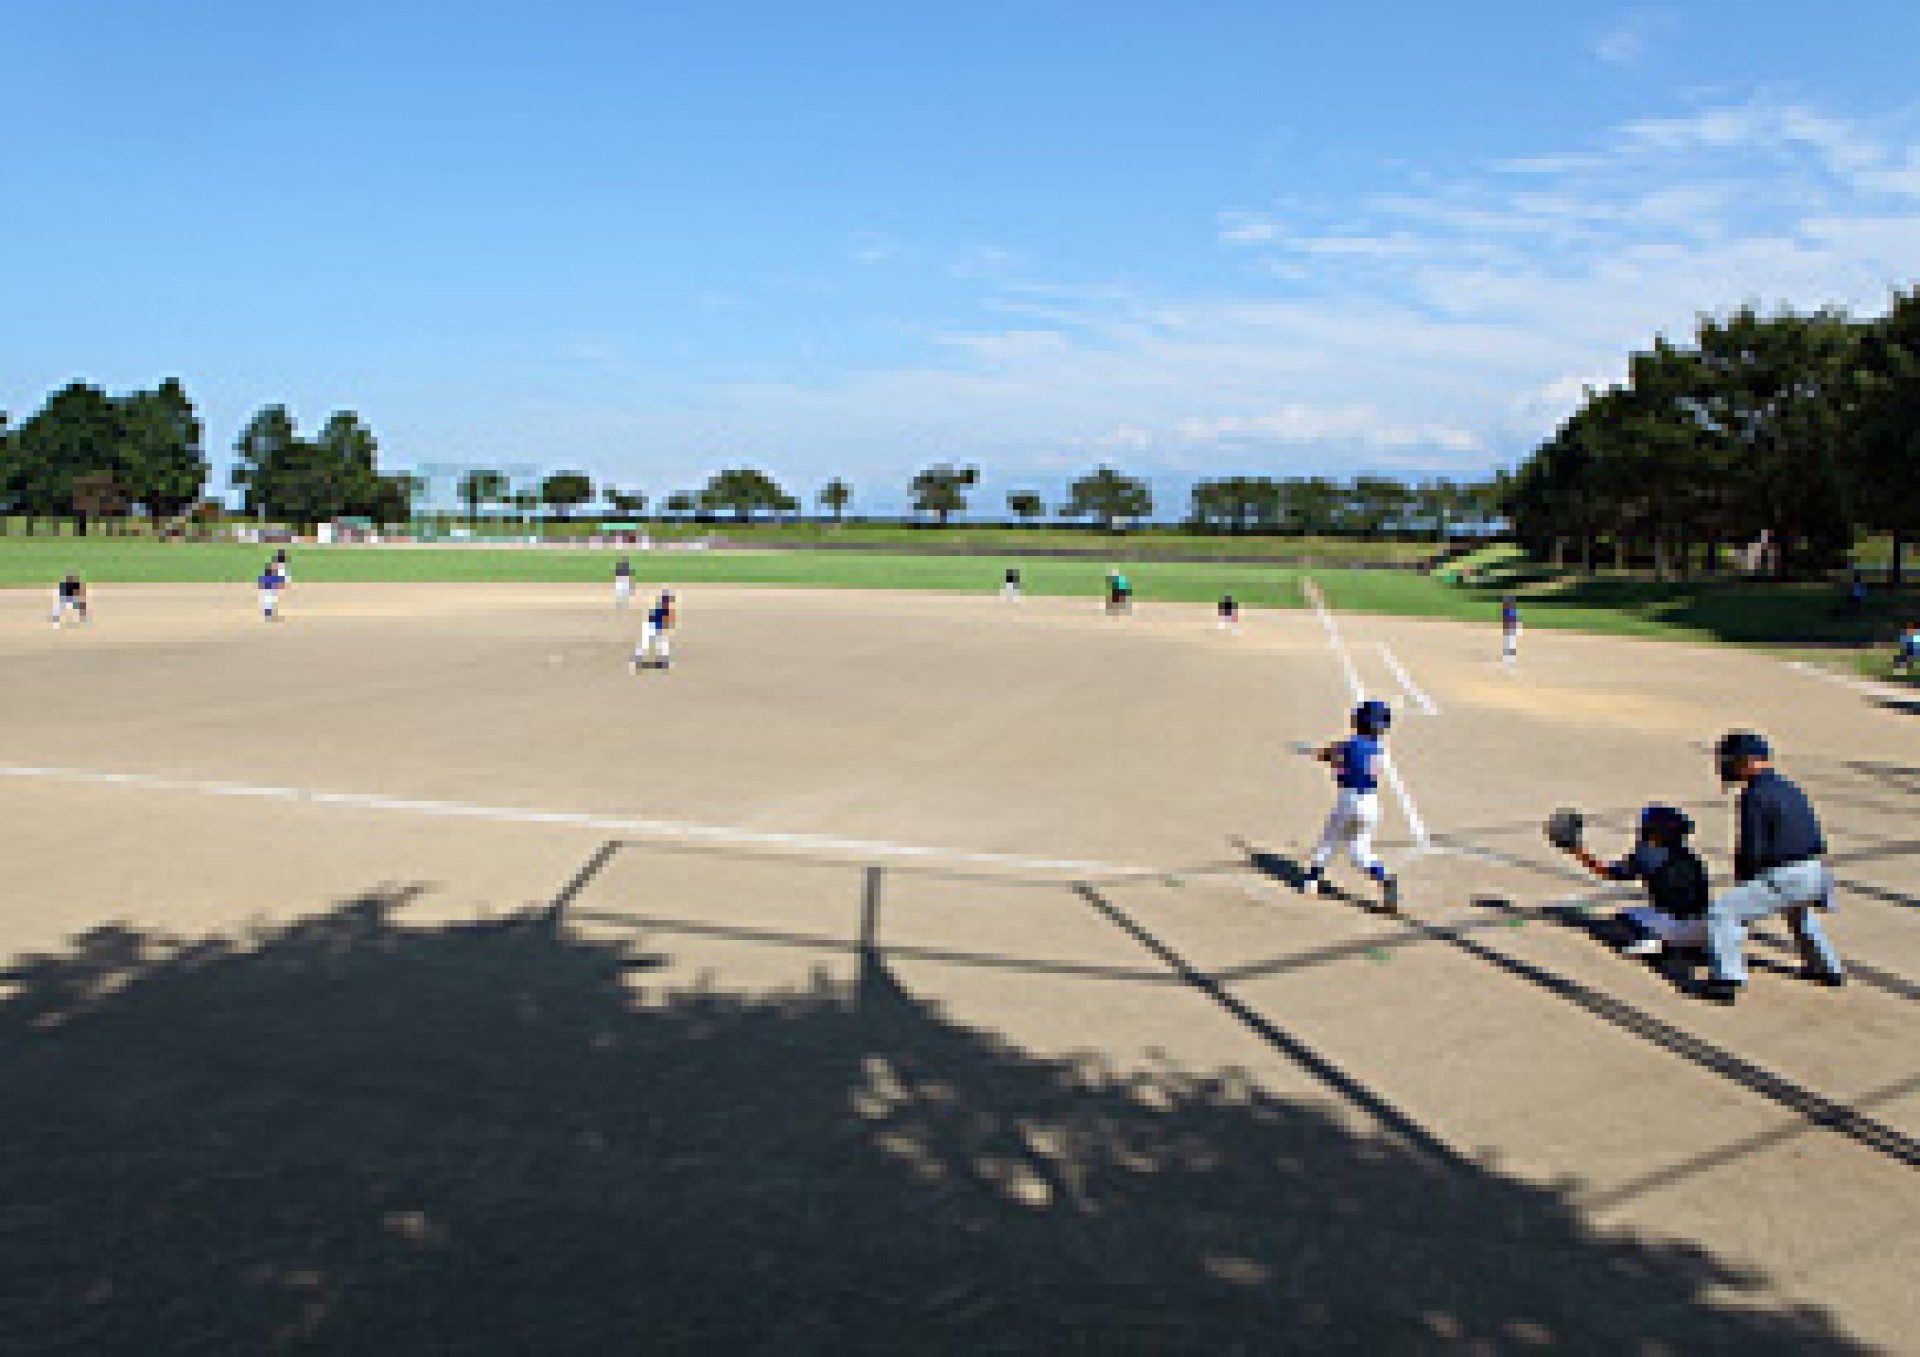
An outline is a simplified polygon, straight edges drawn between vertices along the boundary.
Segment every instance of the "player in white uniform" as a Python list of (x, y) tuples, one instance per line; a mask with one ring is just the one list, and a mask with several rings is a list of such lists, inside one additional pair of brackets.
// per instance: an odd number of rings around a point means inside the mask
[(86, 623), (89, 617), (86, 587), (77, 574), (70, 573), (57, 584), (56, 597), (50, 620), (53, 627), (59, 629), (67, 615), (72, 614), (78, 622)]
[(1005, 572), (1002, 594), (1002, 598), (1007, 601), (1013, 601), (1020, 598), (1022, 591), (1022, 577), (1021, 570), (1017, 567), (1008, 567)]
[(1379, 820), (1377, 785), (1385, 755), (1382, 741), (1392, 720), (1387, 703), (1370, 699), (1356, 706), (1351, 717), (1355, 735), (1322, 748), (1316, 756), (1333, 767), (1337, 788), (1336, 799), (1300, 887), (1324, 893), (1331, 889), (1323, 877), (1324, 868), (1336, 852), (1343, 847), (1353, 863), (1380, 887), (1383, 907), (1391, 910), (1398, 907), (1398, 881), (1372, 852), (1371, 841)]
[(670, 632), (677, 619), (674, 595), (670, 589), (663, 588), (658, 600), (647, 612), (640, 642), (636, 647), (630, 665), (631, 671), (635, 673), (653, 664), (657, 655), (658, 668), (671, 669)]
[(614, 600), (616, 608), (621, 609), (628, 607), (634, 595), (635, 585), (632, 568), (629, 560), (622, 556), (614, 568)]

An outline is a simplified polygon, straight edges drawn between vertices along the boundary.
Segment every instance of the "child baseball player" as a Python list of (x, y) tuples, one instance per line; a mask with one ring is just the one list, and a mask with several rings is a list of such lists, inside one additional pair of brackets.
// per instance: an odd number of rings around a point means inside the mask
[(1389, 910), (1398, 909), (1398, 881), (1372, 852), (1371, 841), (1379, 820), (1377, 788), (1385, 757), (1383, 740), (1392, 720), (1388, 704), (1376, 699), (1361, 702), (1352, 712), (1353, 736), (1321, 748), (1315, 756), (1332, 767), (1337, 790), (1335, 801), (1300, 888), (1325, 893), (1331, 889), (1322, 874), (1330, 858), (1343, 847), (1352, 862), (1380, 887), (1382, 905)]
[(1116, 614), (1129, 611), (1132, 591), (1131, 584), (1126, 575), (1115, 569), (1108, 574), (1108, 595), (1106, 609), (1109, 614)]
[(1895, 672), (1912, 673), (1920, 663), (1920, 624), (1909, 623), (1905, 627), (1896, 645), (1893, 667)]
[(1503, 599), (1501, 613), (1502, 635), (1502, 660), (1504, 664), (1511, 665), (1517, 662), (1518, 648), (1522, 627), (1520, 612), (1516, 599), (1510, 595)]
[(635, 586), (632, 568), (628, 558), (622, 557), (617, 562), (614, 568), (614, 601), (617, 609), (624, 609), (629, 606), (633, 596)]
[(276, 568), (276, 562), (270, 561), (259, 576), (257, 582), (259, 603), (265, 620), (269, 622), (277, 621), (280, 593), (287, 583), (287, 577)]
[(1642, 809), (1635, 846), (1627, 855), (1609, 864), (1577, 842), (1562, 849), (1601, 879), (1618, 882), (1637, 881), (1644, 883), (1650, 903), (1624, 910), (1620, 918), (1632, 926), (1637, 935), (1620, 950), (1627, 956), (1652, 957), (1669, 948), (1703, 948), (1707, 941), (1706, 917), (1710, 893), (1707, 868), (1685, 842), (1694, 827), (1690, 818), (1677, 808), (1656, 804)]
[(287, 550), (283, 548), (277, 551), (267, 567), (282, 578), (283, 585), (290, 585), (292, 581)]
[(1021, 596), (1022, 584), (1021, 570), (1016, 567), (1008, 567), (1005, 573), (1002, 595), (1003, 599), (1009, 601), (1017, 600)]
[(631, 671), (635, 673), (653, 664), (656, 654), (658, 667), (665, 669), (671, 668), (670, 632), (676, 621), (675, 599), (670, 589), (663, 588), (655, 604), (648, 609), (643, 626), (641, 639), (634, 652), (630, 665)]
[(69, 613), (78, 621), (84, 624), (88, 619), (87, 589), (77, 573), (69, 573), (56, 585), (56, 597), (51, 616), (51, 625), (58, 630)]
[(1222, 596), (1217, 606), (1217, 625), (1219, 630), (1239, 635), (1239, 606), (1234, 596), (1229, 593)]

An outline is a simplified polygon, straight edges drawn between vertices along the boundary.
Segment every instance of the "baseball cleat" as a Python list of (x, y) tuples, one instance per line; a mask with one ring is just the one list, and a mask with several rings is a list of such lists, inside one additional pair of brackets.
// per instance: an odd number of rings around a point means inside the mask
[(1390, 911), (1397, 911), (1400, 903), (1399, 885), (1396, 877), (1388, 876), (1381, 880), (1381, 899), (1383, 907)]
[(1715, 978), (1707, 981), (1700, 991), (1700, 997), (1708, 1001), (1730, 1007), (1736, 1003), (1744, 987), (1741, 982)]
[(1638, 958), (1659, 956), (1664, 949), (1662, 940), (1652, 937), (1646, 937), (1629, 942), (1620, 949), (1622, 956)]

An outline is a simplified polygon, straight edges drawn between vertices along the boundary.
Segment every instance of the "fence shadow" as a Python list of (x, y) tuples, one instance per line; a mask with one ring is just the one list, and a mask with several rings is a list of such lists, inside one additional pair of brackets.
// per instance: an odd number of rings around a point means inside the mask
[(658, 956), (572, 935), (545, 910), (503, 921), (408, 927), (405, 890), (379, 889), (305, 920), (239, 937), (183, 939), (105, 927), (0, 972), (0, 1327), (8, 1352), (900, 1352), (1402, 1350), (1456, 1340), (1499, 1351), (1549, 1343), (1600, 1351), (1858, 1351), (1822, 1312), (1774, 1306), (1763, 1278), (1685, 1244), (1591, 1229), (1562, 1192), (1350, 1127), (1315, 1101), (1281, 1100), (1231, 1073), (1118, 1074), (1094, 1062), (1040, 1059), (955, 1023), (901, 987), (875, 951), (863, 953), (858, 979), (763, 995), (647, 988)]

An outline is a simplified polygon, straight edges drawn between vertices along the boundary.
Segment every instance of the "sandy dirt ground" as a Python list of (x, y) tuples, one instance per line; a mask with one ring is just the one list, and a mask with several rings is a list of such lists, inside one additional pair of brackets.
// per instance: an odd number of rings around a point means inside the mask
[[(687, 593), (672, 672), (627, 671), (638, 616), (581, 587), (295, 586), (282, 623), (262, 623), (246, 590), (158, 586), (97, 591), (95, 622), (56, 633), (25, 593), (0, 610), (0, 1146), (0, 1328), (11, 1351), (1388, 1351), (1456, 1343), (1488, 1351), (1912, 1350), (1920, 1234), (1920, 720), (1910, 709), (1748, 652), (1534, 633), (1510, 670), (1491, 630), (1397, 619), (1259, 613), (1225, 637), (1205, 609), (1148, 606), (1114, 619), (1084, 601), (707, 589)], [(1539, 820), (1557, 804), (1585, 808), (1600, 852), (1626, 847), (1636, 807), (1655, 798), (1688, 806), (1715, 873), (1726, 872), (1730, 813), (1700, 746), (1735, 725), (1767, 731), (1825, 815), (1841, 890), (1830, 924), (1854, 977), (1843, 991), (1806, 984), (1777, 924), (1754, 939), (1750, 992), (1730, 1010), (1691, 998), (1692, 972), (1617, 957), (1606, 920), (1630, 896), (1585, 877), (1542, 843)], [(1341, 735), (1354, 683), (1396, 705), (1392, 746), (1407, 796), (1387, 794), (1382, 846), (1407, 883), (1401, 916), (1382, 914), (1348, 867), (1330, 899), (1291, 888), (1330, 799), (1323, 770), (1286, 746)]]

